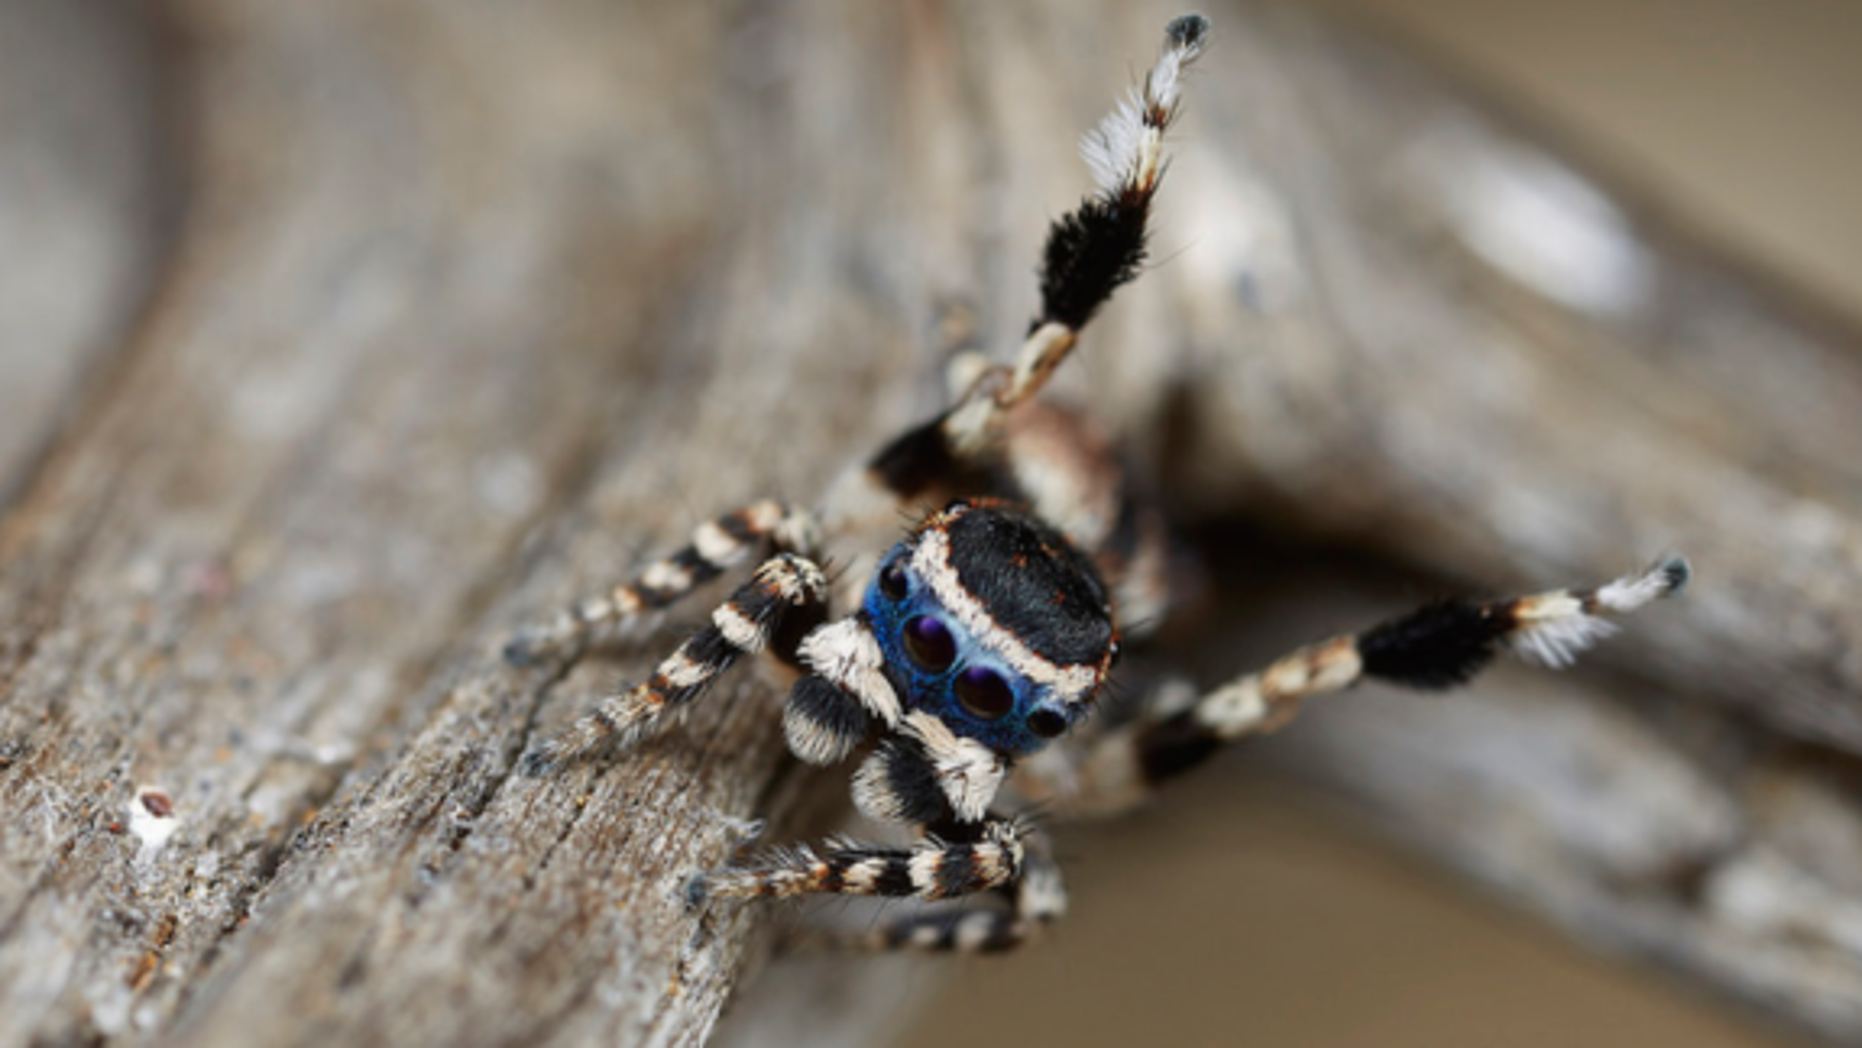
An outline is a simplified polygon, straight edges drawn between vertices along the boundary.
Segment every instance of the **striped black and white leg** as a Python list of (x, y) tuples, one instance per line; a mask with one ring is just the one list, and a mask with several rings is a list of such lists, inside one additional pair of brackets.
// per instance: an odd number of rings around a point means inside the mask
[(935, 909), (903, 915), (881, 923), (866, 933), (820, 937), (819, 942), (825, 947), (843, 950), (953, 952), (972, 954), (1004, 953), (1019, 948), (1043, 928), (1065, 915), (1067, 898), (1061, 871), (1037, 833), (1024, 839), (1024, 857), (1019, 880), (992, 893), (1004, 897), (1000, 902), (956, 910)]
[(937, 901), (959, 898), (1012, 885), (1018, 881), (1024, 864), (1026, 829), (1013, 820), (992, 815), (977, 823), (957, 828), (966, 834), (961, 839), (927, 834), (908, 847), (887, 847), (837, 837), (818, 849), (803, 844), (762, 853), (745, 863), (699, 874), (687, 884), (687, 900), (694, 908), (716, 899), (793, 898), (811, 894), (859, 895)]
[(1035, 396), (1075, 347), (1081, 331), (1118, 288), (1136, 277), (1146, 257), (1146, 233), (1151, 204), (1165, 169), (1164, 135), (1180, 111), (1185, 70), (1200, 54), (1208, 38), (1208, 22), (1199, 15), (1185, 15), (1167, 25), (1162, 53), (1141, 84), (1085, 137), (1080, 148), (1096, 181), (1096, 192), (1051, 226), (1041, 263), (1041, 307), (1013, 364), (980, 365), (968, 358), (959, 360), (952, 374), (967, 385), (955, 406), (938, 418), (903, 433), (869, 462), (866, 479), (901, 498), (911, 498), (935, 487), (951, 485), (986, 463), (1000, 442), (1006, 413)]
[(655, 669), (648, 681), (605, 698), (561, 735), (525, 756), (526, 769), (537, 774), (565, 762), (630, 745), (659, 726), (667, 714), (691, 702), (744, 655), (756, 655), (784, 636), (793, 636), (818, 624), (825, 615), (829, 585), (820, 568), (807, 558), (784, 552), (764, 562), (749, 580), (713, 611), (710, 622), (696, 631)]
[(551, 620), (519, 631), (506, 645), (503, 656), (514, 665), (526, 666), (575, 656), (596, 636), (617, 632), (646, 615), (664, 610), (688, 594), (754, 555), (776, 549), (812, 558), (818, 554), (819, 538), (815, 521), (806, 510), (774, 500), (763, 500), (706, 522), (695, 530), (690, 544), (646, 568), (638, 578), (568, 607)]
[(1150, 788), (1198, 765), (1229, 741), (1275, 731), (1294, 718), (1305, 699), (1343, 689), (1367, 677), (1421, 690), (1441, 690), (1468, 682), (1503, 648), (1554, 669), (1568, 666), (1580, 652), (1618, 629), (1608, 618), (1630, 613), (1655, 600), (1679, 593), (1689, 580), (1688, 562), (1673, 556), (1643, 571), (1592, 589), (1562, 589), (1506, 601), (1447, 600), (1434, 603), (1356, 635), (1338, 637), (1294, 651), (1269, 665), (1189, 702), (1162, 704), (1147, 716), (1090, 742), (1086, 756), (1057, 769), (1067, 782), (1036, 787), (1032, 792), (1085, 815), (1121, 810), (1141, 801)]
[(884, 657), (863, 612), (821, 626), (808, 633), (798, 644), (797, 659), (808, 670), (795, 684), (785, 706), (784, 729), (789, 749), (801, 760), (817, 766), (829, 766), (845, 759), (876, 725), (891, 730), (902, 716), (902, 703), (884, 671)]
[[(894, 708), (895, 729), (863, 763), (852, 784), (856, 806), (871, 819), (920, 827), (921, 838), (911, 847), (887, 847), (846, 840), (830, 841), (822, 850), (804, 846), (775, 850), (742, 864), (698, 875), (688, 885), (688, 900), (695, 906), (717, 898), (787, 898), (810, 894), (871, 895), (935, 902), (995, 891), (1018, 902), (1007, 916), (994, 910), (962, 917), (948, 928), (935, 916), (911, 917), (889, 934), (901, 944), (934, 947), (946, 938), (953, 949), (1005, 948), (1065, 905), (1057, 874), (1039, 850), (1030, 848), (1028, 827), (987, 810), (1008, 771), (1005, 759), (974, 740), (959, 737), (935, 717), (916, 711), (898, 714)], [(838, 691), (834, 701), (843, 709), (866, 710), (847, 676), (812, 678)], [(1035, 871), (1036, 882), (1024, 886), (1024, 873)], [(835, 665), (823, 662), (818, 667), (834, 674)], [(839, 631), (857, 638), (854, 625)], [(833, 648), (850, 655), (851, 644)], [(809, 738), (823, 729), (811, 725)], [(858, 658), (846, 662), (858, 669)]]

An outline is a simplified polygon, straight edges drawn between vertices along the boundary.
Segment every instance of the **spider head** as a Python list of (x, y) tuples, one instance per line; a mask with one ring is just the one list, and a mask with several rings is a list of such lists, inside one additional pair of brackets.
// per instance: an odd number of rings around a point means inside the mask
[(864, 599), (864, 612), (885, 659), (885, 672), (907, 709), (933, 714), (956, 735), (974, 739), (1006, 757), (1035, 752), (1088, 715), (1091, 700), (1109, 669), (1118, 643), (1105, 588), (1090, 562), (1056, 531), (990, 501), (957, 502), (932, 516), (883, 558)]

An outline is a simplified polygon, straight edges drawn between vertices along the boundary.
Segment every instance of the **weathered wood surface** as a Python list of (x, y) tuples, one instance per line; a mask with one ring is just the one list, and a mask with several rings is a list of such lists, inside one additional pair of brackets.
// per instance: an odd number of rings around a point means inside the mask
[[(151, 18), (133, 2), (9, 3), (0, 40), (58, 50), (62, 63), (0, 63), (4, 141), (37, 140), (54, 171), (112, 166), (114, 179), (54, 178), (34, 197), (0, 179), (0, 216), (81, 213), (99, 225), (30, 329), (0, 328), (0, 492), (11, 493), (0, 544), (0, 1043), (698, 1043), (744, 967), (768, 948), (752, 912), (693, 920), (676, 897), (685, 873), (729, 855), (729, 816), (791, 813), (809, 785), (780, 759), (773, 705), (752, 679), (634, 760), (539, 781), (510, 774), (516, 753), (645, 656), (585, 664), (560, 681), (501, 667), (494, 650), (508, 627), (635, 566), (710, 511), (771, 492), (806, 498), (850, 455), (935, 401), (926, 327), (941, 296), (970, 295), (991, 333), (1019, 330), (1042, 223), (1086, 187), (1071, 142), (1150, 47), (1167, 8), (819, 3), (763, 10), (578, 2), (484, 5), (350, 0), (304, 5), (187, 0)], [(1861, 752), (1856, 336), (1703, 252), (1647, 203), (1612, 196), (1392, 54), (1299, 18), (1222, 5), (1167, 190), (1153, 273), (1110, 311), (1058, 392), (1089, 400), (1156, 461), (1184, 515), (1253, 518), (1450, 577), (1507, 586), (1604, 575), (1671, 546), (1695, 557), (1702, 583), (1568, 678), (1505, 673), (1450, 701), (1342, 702), (1262, 750), (1380, 804), (1396, 829), (1588, 934), (1661, 957), (1837, 1035), (1862, 1035), (1862, 842), (1848, 757)], [(1202, 652), (1210, 674), (1404, 601), (1303, 574), (1259, 589), (1255, 600)], [(47, 240), (0, 239), (0, 273), (31, 272)], [(168, 821), (136, 798), (145, 785), (173, 799)]]

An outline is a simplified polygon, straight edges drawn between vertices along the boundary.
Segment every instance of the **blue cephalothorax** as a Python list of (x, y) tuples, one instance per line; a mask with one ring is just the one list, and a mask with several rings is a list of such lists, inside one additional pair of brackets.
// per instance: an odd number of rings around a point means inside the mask
[(905, 708), (935, 715), (953, 732), (1009, 757), (1039, 750), (1085, 716), (1116, 650), (1116, 637), (1105, 589), (1092, 565), (1061, 536), (1029, 518), (990, 503), (959, 502), (934, 515), (886, 555), (864, 597), (863, 611), (884, 658), (883, 671)]

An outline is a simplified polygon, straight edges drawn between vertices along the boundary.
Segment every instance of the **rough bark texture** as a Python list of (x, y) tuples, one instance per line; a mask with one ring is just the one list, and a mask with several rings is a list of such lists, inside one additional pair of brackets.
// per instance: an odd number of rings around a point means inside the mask
[[(771, 492), (806, 499), (846, 460), (936, 399), (928, 325), (941, 296), (966, 295), (1005, 343), (1032, 308), (1031, 264), (1044, 221), (1085, 189), (1072, 141), (1152, 47), (1167, 8), (820, 3), (740, 10), (568, 0), (512, 5), (343, 0), (307, 5), (188, 0), (155, 17), (129, 1), (0, 2), (0, 185), (0, 315), (0, 807), (0, 1043), (698, 1044), (764, 941), (755, 910), (693, 918), (677, 897), (684, 875), (731, 854), (730, 817), (792, 813), (809, 785), (783, 761), (769, 692), (748, 676), (635, 759), (540, 780), (512, 774), (515, 755), (652, 652), (585, 664), (562, 679), (505, 669), (494, 653), (510, 626), (623, 574), (709, 513)], [(1156, 463), (1184, 516), (1254, 519), (1495, 588), (1603, 576), (1670, 546), (1694, 556), (1702, 583), (1567, 679), (1509, 673), (1449, 701), (1359, 701), (1318, 713), (1275, 752), (1387, 810), (1396, 829), (1588, 934), (1646, 951), (1839, 1036), (1862, 1036), (1862, 842), (1851, 756), (1862, 753), (1857, 431), (1862, 375), (1853, 333), (1702, 251), (1646, 204), (1588, 181), (1554, 152), (1383, 49), (1298, 18), (1221, 4), (1165, 196), (1153, 271), (1107, 314), (1057, 392), (1090, 401)], [(1299, 577), (1249, 641), (1208, 646), (1210, 673), (1402, 603)]]

